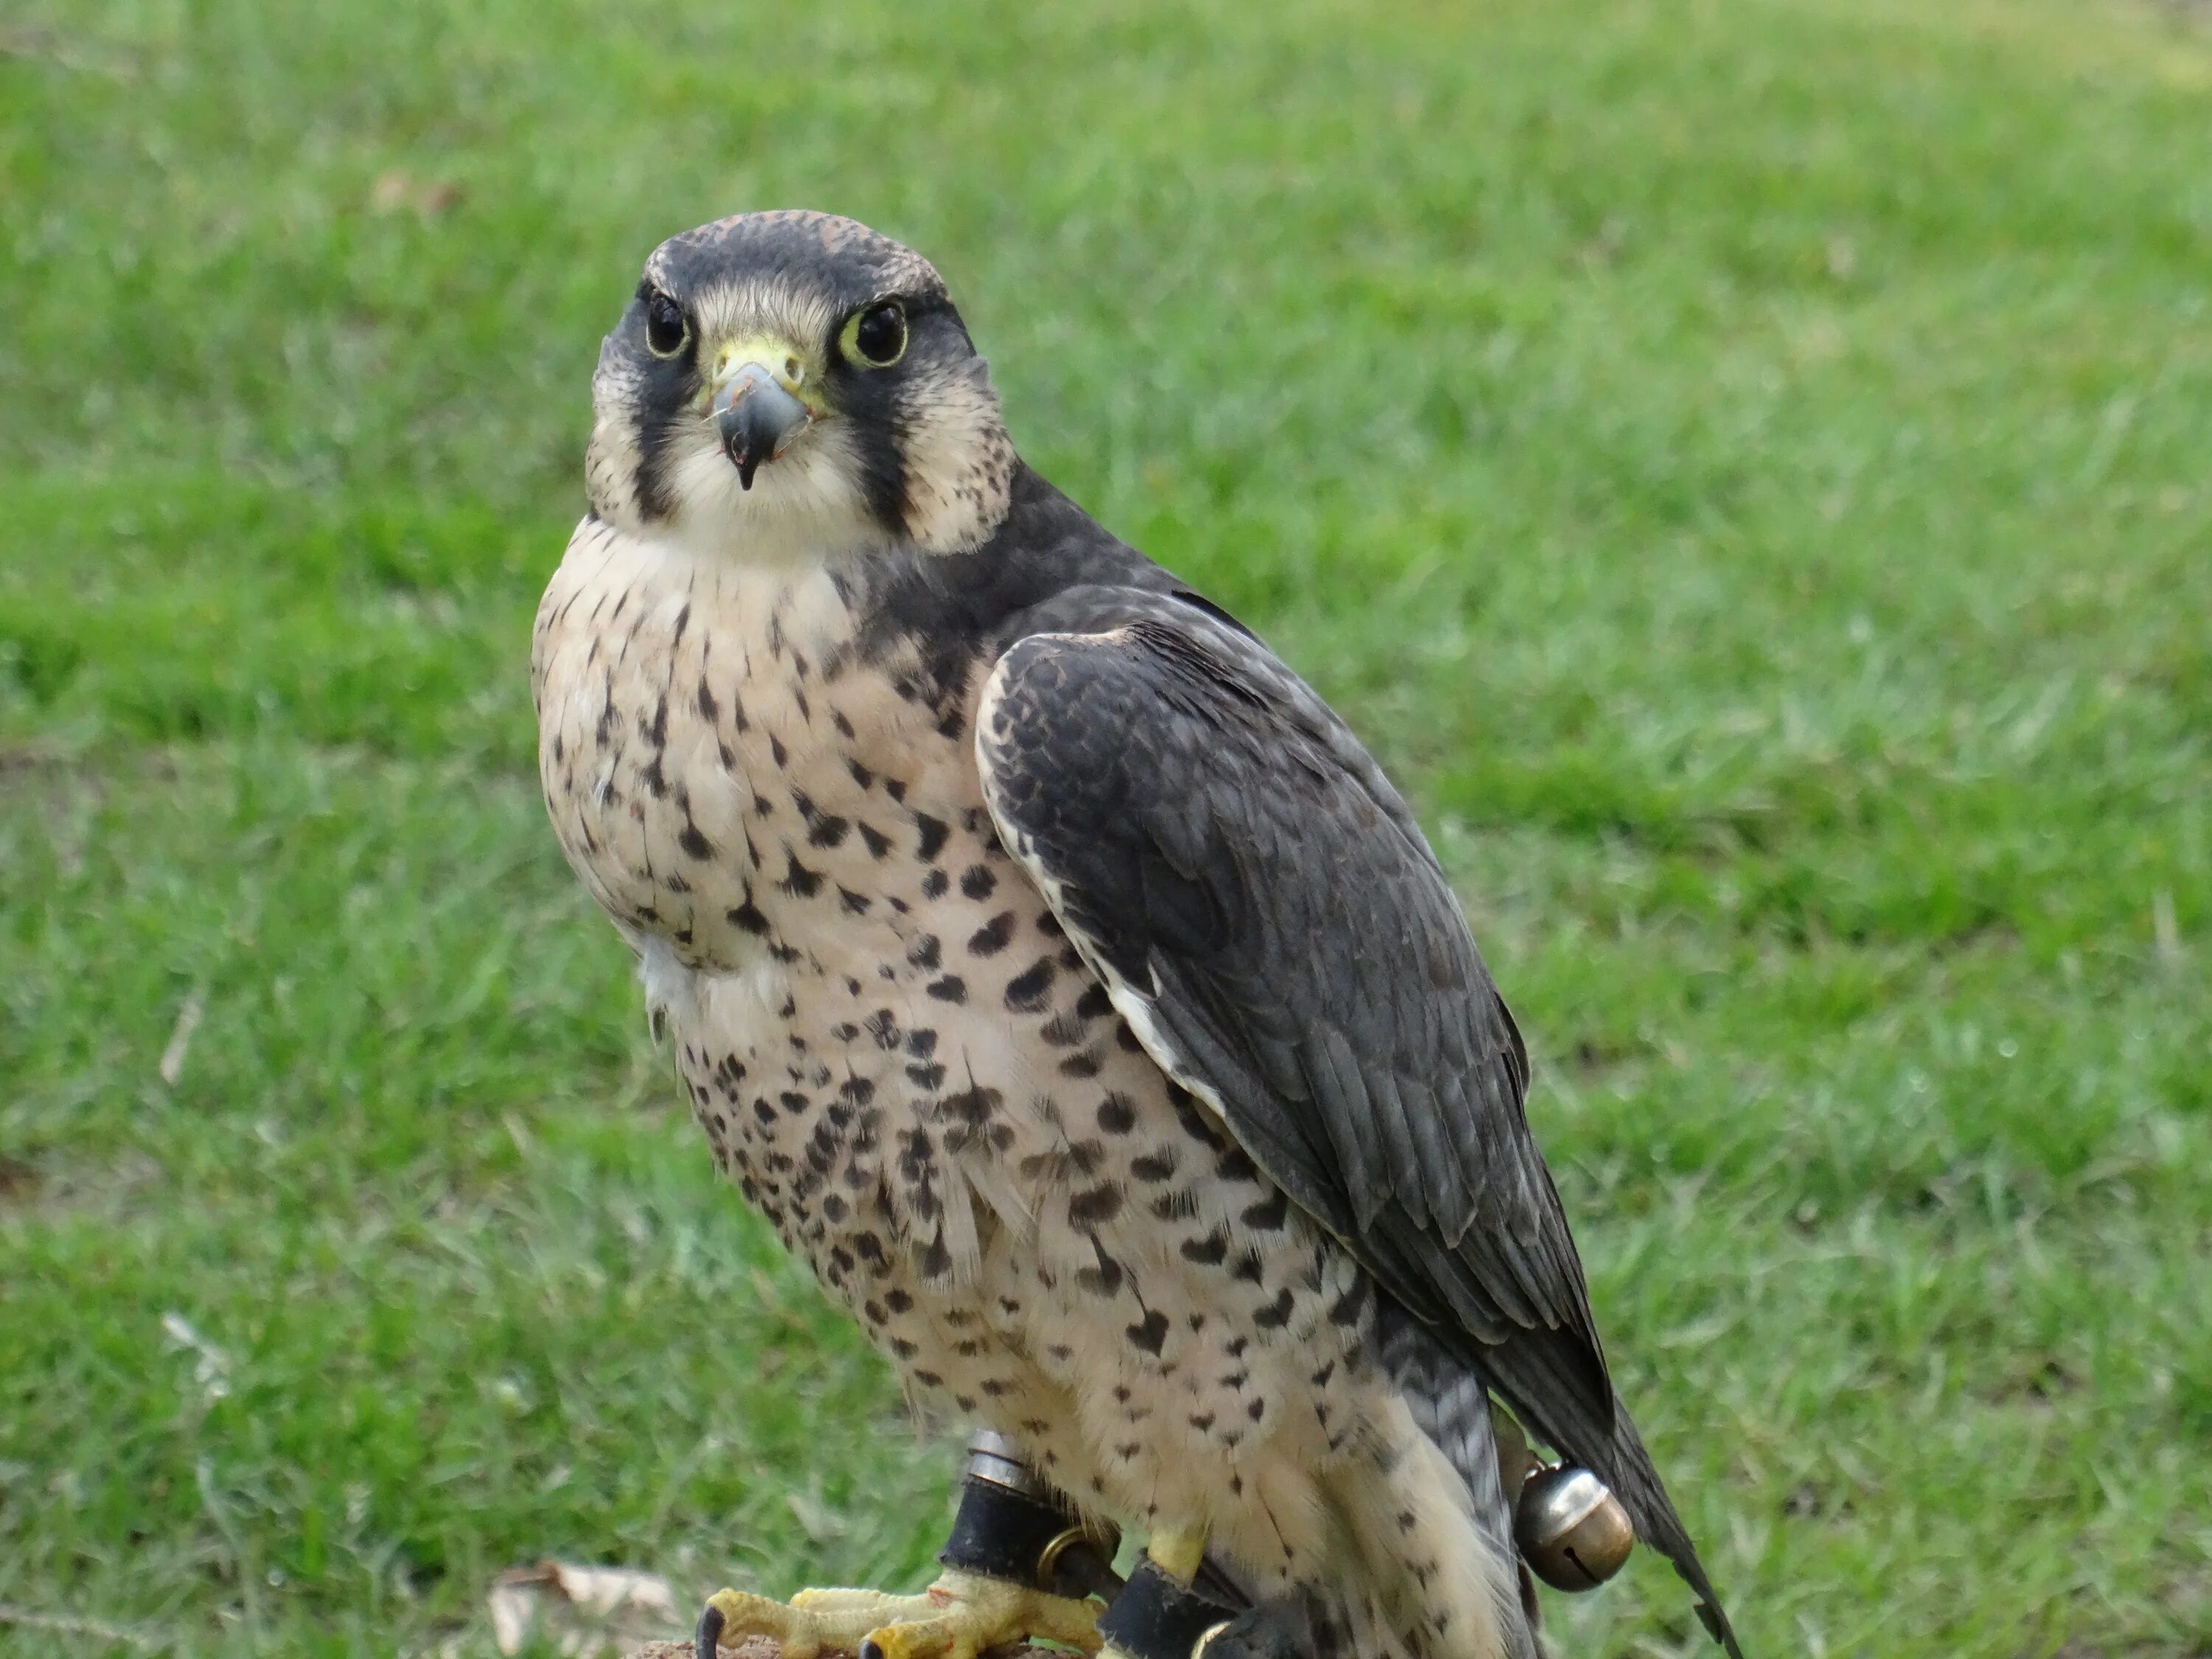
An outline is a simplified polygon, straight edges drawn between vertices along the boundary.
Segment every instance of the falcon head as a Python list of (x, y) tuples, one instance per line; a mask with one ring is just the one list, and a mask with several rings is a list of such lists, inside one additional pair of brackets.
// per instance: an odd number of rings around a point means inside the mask
[(651, 255), (635, 296), (600, 349), (587, 474), (593, 509), (623, 527), (753, 562), (833, 556), (864, 547), (902, 543), (947, 554), (979, 546), (1005, 515), (1015, 459), (989, 375), (936, 270), (919, 255), (850, 220), (805, 211), (738, 215), (670, 239)]

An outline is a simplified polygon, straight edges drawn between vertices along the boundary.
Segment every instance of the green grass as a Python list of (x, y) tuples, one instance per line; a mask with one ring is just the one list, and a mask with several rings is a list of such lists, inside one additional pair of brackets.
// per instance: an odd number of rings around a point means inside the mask
[[(660, 236), (744, 205), (835, 207), (922, 246), (961, 295), (1028, 455), (1110, 523), (1246, 614), (1351, 714), (1419, 800), (1540, 1058), (1532, 1113), (1574, 1214), (1613, 1361), (1754, 1655), (2212, 1655), (2212, 32), (2190, 13), (2084, 0), (1250, 6), (795, 6), (15, 0), (0, 28), (0, 1605), (113, 1622), (192, 1654), (481, 1651), (489, 1577), (544, 1553), (659, 1568), (684, 1587), (921, 1579), (943, 1524), (951, 1461), (908, 1433), (890, 1381), (714, 1177), (644, 1036), (623, 954), (564, 871), (537, 805), (524, 666), (531, 608), (575, 514), (594, 347)], [(1656, 1656), (1698, 1650), (1679, 1587), (1650, 1560), (1601, 1595), (1553, 1606), (1565, 1651)], [(101, 1650), (0, 1621), (0, 1653)], [(186, 1005), (204, 1010), (173, 1086), (160, 1063)]]

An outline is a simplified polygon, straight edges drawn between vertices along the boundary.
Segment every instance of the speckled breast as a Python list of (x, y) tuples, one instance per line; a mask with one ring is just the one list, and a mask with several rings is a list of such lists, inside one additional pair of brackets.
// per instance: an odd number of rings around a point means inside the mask
[(964, 717), (927, 699), (895, 648), (864, 663), (854, 647), (855, 623), (838, 584), (822, 570), (761, 571), (696, 560), (677, 548), (640, 541), (587, 519), (541, 604), (534, 653), (542, 783), (558, 838), (580, 877), (635, 944), (657, 938), (686, 966), (728, 973), (760, 962), (858, 953), (874, 959), (911, 933), (912, 897), (896, 893), (898, 872), (911, 870), (915, 893), (948, 855), (955, 826), (991, 838), (961, 744)]

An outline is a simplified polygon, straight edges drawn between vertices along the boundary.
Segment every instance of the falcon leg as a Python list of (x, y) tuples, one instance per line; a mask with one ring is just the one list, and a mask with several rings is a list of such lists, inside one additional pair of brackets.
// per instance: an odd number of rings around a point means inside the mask
[(1147, 1541), (1146, 1553), (1148, 1559), (1170, 1577), (1187, 1586), (1195, 1578), (1204, 1557), (1207, 1537), (1207, 1529), (1201, 1526), (1187, 1529), (1167, 1529), (1155, 1534)]
[(971, 1451), (963, 1502), (937, 1582), (918, 1595), (896, 1595), (862, 1588), (803, 1590), (787, 1604), (726, 1589), (709, 1599), (696, 1632), (696, 1659), (714, 1659), (719, 1649), (763, 1636), (778, 1642), (784, 1659), (815, 1659), (825, 1652), (855, 1656), (857, 1659), (974, 1659), (980, 1652), (1035, 1637), (1094, 1654), (1101, 1643), (1091, 1592), (1113, 1588), (1112, 1540), (1088, 1532), (1055, 1504), (994, 1436), (980, 1436)]

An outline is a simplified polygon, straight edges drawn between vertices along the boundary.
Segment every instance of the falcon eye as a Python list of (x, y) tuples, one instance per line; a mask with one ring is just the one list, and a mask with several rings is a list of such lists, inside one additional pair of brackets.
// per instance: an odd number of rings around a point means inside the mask
[(656, 356), (670, 358), (683, 349), (688, 337), (688, 325), (682, 309), (667, 295), (656, 289), (648, 294), (646, 304), (646, 321), (647, 345)]
[(848, 323), (843, 332), (842, 346), (848, 357), (871, 368), (887, 368), (902, 357), (909, 337), (904, 309), (896, 301), (884, 301), (870, 306), (855, 314)]

